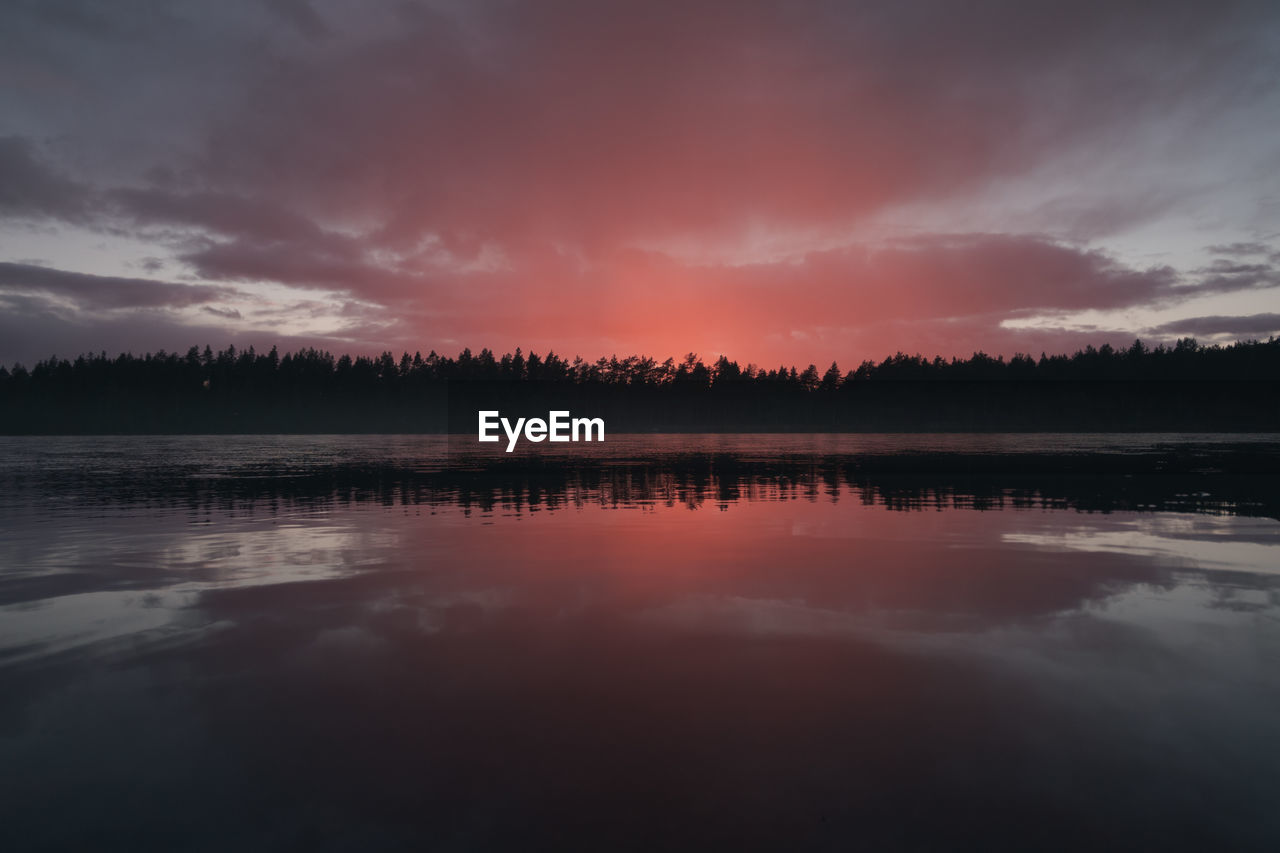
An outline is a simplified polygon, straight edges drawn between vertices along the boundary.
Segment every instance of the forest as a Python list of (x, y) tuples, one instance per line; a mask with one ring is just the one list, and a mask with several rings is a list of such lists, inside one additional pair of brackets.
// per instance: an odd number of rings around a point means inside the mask
[(693, 353), (660, 361), (648, 356), (609, 357), (592, 361), (517, 350), (500, 356), (488, 349), (451, 356), (384, 352), (378, 357), (340, 355), (312, 348), (289, 352), (191, 347), (185, 354), (161, 351), (142, 355), (97, 353), (0, 368), (0, 432), (7, 434), (183, 433), (475, 432), (477, 408), (497, 408), (516, 414), (562, 408), (608, 419), (610, 432), (759, 431), (1280, 431), (1280, 338), (1205, 346), (1190, 338), (1152, 348), (1137, 339), (1128, 348), (1087, 347), (1072, 354), (992, 356), (980, 351), (965, 359), (898, 354), (842, 372), (840, 365), (766, 368), (720, 357), (708, 364)]

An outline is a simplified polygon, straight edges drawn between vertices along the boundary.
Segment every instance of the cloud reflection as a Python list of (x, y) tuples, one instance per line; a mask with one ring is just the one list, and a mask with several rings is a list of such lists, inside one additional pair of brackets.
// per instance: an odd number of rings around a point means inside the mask
[[(1133, 508), (1149, 487), (1131, 482), (1105, 513), (1010, 495), (1002, 481), (849, 471), (848, 462), (737, 456), (496, 471), (472, 459), (442, 467), (410, 458), (379, 466), (352, 445), (340, 468), (327, 456), (341, 441), (306, 438), (318, 461), (283, 472), (248, 451), (227, 456), (162, 442), (118, 465), (147, 467), (147, 482), (86, 473), (65, 453), (8, 462), (11, 489), (0, 503), (0, 595), (0, 823), (31, 847), (79, 847), (103, 837), (130, 838), (134, 849), (294, 845), (329, 851), (352, 845), (509, 849), (530, 838), (555, 838), (564, 849), (682, 844), (829, 850), (859, 838), (880, 849), (1080, 847), (1135, 833), (1172, 851), (1214, 843), (1259, 850), (1280, 831), (1269, 794), (1280, 782), (1272, 748), (1280, 731), (1272, 663), (1280, 647), (1280, 582), (1273, 568), (1280, 521), (1228, 512), (1230, 491), (1200, 514)], [(1101, 481), (1068, 487), (1061, 472), (1041, 483), (1089, 507)]]

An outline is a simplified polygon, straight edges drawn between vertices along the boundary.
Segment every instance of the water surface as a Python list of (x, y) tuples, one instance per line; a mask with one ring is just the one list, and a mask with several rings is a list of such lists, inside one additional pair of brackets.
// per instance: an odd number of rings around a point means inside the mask
[(1077, 849), (1085, 845), (1177, 849), (1275, 849), (1280, 832), (1280, 546), (1275, 436), (864, 436), (614, 436), (602, 446), (527, 447), (509, 456), (459, 436), (0, 438), (0, 841), (6, 849), (707, 849)]

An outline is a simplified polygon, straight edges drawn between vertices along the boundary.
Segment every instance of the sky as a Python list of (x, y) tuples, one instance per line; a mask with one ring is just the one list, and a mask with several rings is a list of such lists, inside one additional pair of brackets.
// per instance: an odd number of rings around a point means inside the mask
[(1071, 351), (1086, 344), (1263, 339), (1280, 332), (1280, 5), (1273, 2), (946, 0), (914, 2), (458, 2), (9, 0), (0, 6), (0, 362), (202, 346), (319, 347), (335, 352), (529, 350), (567, 355), (721, 356), (767, 366), (877, 360), (898, 351), (928, 355)]

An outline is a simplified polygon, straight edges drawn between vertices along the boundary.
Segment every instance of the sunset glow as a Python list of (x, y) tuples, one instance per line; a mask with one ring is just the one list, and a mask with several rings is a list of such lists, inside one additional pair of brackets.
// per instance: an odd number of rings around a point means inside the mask
[(123, 4), (9, 3), (0, 15), (0, 310), (0, 361), (234, 342), (366, 353), (490, 348), (573, 354), (728, 355), (744, 363), (847, 363), (894, 353), (1051, 352), (1105, 342), (1262, 339), (1280, 330), (1279, 23), (1272, 3), (913, 4), (727, 3), (368, 4), (282, 1), (259, 4), (175, 4), (160, 11)]

